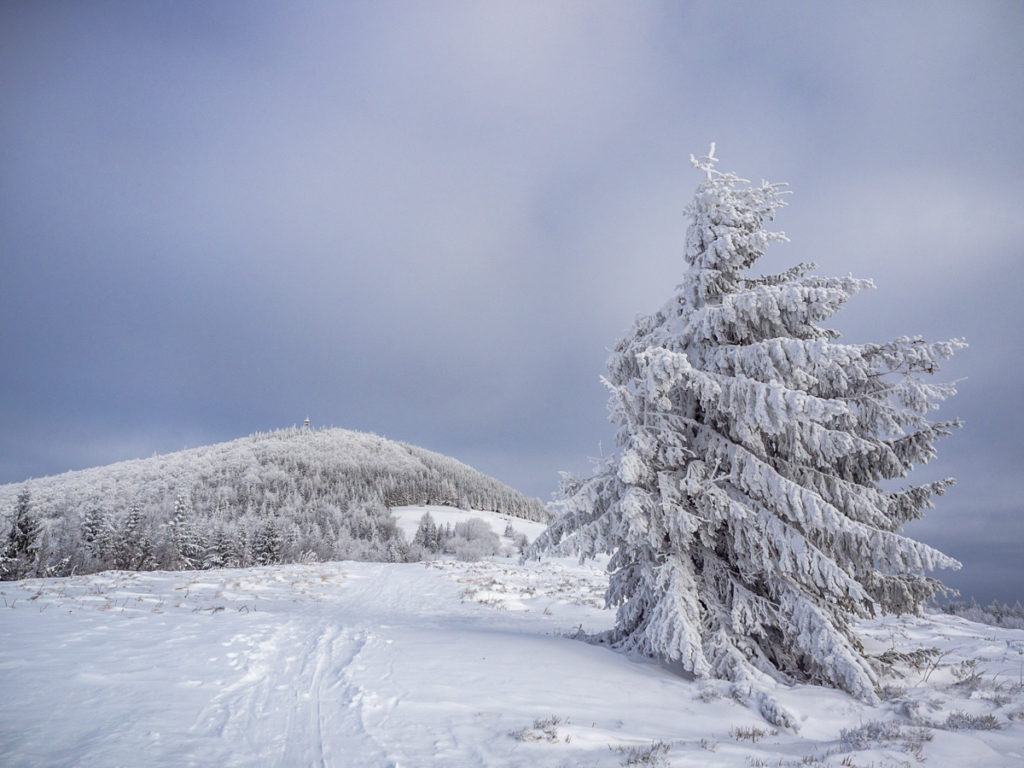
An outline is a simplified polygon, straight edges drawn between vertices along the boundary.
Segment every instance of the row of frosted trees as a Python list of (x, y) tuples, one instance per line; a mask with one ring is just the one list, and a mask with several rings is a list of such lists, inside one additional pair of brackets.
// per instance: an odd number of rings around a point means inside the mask
[(262, 565), (286, 562), (342, 559), (399, 562), (407, 561), (411, 551), (388, 508), (370, 501), (343, 509), (321, 506), (309, 514), (285, 507), (268, 516), (250, 513), (235, 515), (226, 507), (200, 515), (184, 495), (176, 497), (170, 516), (148, 516), (137, 503), (122, 515), (99, 507), (91, 508), (82, 516), (45, 524), (33, 507), (31, 493), (25, 490), (19, 497), (0, 556), (0, 578), (7, 580), (43, 576), (58, 576), (107, 570), (200, 569)]

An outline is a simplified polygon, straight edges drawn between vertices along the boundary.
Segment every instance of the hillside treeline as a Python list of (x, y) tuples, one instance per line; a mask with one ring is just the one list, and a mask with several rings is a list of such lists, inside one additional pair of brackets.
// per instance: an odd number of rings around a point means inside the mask
[(349, 559), (400, 562), (409, 558), (409, 547), (388, 508), (416, 504), (434, 504), (495, 511), (531, 520), (547, 521), (549, 514), (543, 505), (451, 458), (374, 435), (338, 429), (289, 429), (257, 434), (227, 443), (0, 487), (0, 567), (5, 578), (92, 572), (113, 568), (137, 570), (249, 566), (291, 561)]

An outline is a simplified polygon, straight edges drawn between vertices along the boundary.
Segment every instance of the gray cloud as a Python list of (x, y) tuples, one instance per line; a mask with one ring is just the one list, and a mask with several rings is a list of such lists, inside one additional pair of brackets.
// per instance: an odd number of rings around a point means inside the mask
[(1019, 593), (1024, 574), (1007, 551), (1024, 545), (1015, 485), (1021, 462), (1019, 392), (1021, 337), (1022, 153), (1017, 135), (1024, 118), (1023, 10), (1014, 4), (872, 6), (861, 4), (623, 4), (587, 2), (257, 7), (250, 4), (5, 4), (0, 13), (0, 137), (6, 153), (0, 168), (0, 353), (5, 361), (0, 409), (0, 483), (200, 444), (313, 418), (315, 422), (371, 430), (441, 450), (546, 499), (561, 469), (586, 470), (586, 457), (611, 444), (599, 377), (608, 349), (637, 313), (655, 310), (680, 278), (684, 206), (698, 181), (686, 158), (717, 139), (724, 166), (756, 179), (789, 180), (795, 195), (777, 222), (793, 239), (767, 256), (765, 270), (814, 259), (825, 272), (873, 277), (879, 290), (854, 299), (834, 323), (851, 340), (880, 340), (899, 335), (967, 336), (972, 345), (942, 375), (968, 379), (943, 411), (967, 421), (925, 473), (958, 475), (961, 483), (919, 529), (924, 539), (966, 546), (950, 516), (971, 515), (970, 546), (960, 555), (980, 597), (1011, 581)]

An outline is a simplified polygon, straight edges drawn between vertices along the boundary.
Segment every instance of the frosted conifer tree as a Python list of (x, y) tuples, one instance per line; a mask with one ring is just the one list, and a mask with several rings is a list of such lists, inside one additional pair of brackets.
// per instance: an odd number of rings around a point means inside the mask
[(232, 564), (230, 555), (228, 554), (232, 547), (230, 536), (224, 528), (218, 527), (210, 537), (203, 561), (203, 569), (214, 569), (227, 567)]
[(852, 629), (853, 620), (880, 612), (914, 612), (942, 586), (926, 572), (959, 563), (900, 532), (904, 522), (920, 517), (952, 479), (890, 491), (884, 481), (901, 478), (934, 456), (934, 443), (959, 423), (932, 423), (927, 416), (954, 387), (923, 380), (964, 343), (902, 338), (883, 344), (841, 344), (837, 333), (818, 325), (872, 282), (851, 277), (815, 277), (806, 263), (778, 275), (756, 276), (747, 272), (769, 244), (787, 239), (763, 227), (784, 203), (782, 185), (749, 182), (715, 169), (714, 144), (710, 154), (692, 163), (706, 175), (686, 213), (691, 217), (685, 248), (686, 273), (675, 294), (655, 315), (639, 318), (608, 359), (609, 417), (618, 424), (618, 455), (605, 460), (588, 480), (568, 478), (563, 486), (562, 515), (537, 541), (531, 553), (610, 554), (608, 603), (617, 607), (616, 627), (601, 638), (622, 648), (674, 661), (699, 677), (750, 680), (805, 681), (836, 686), (868, 701), (875, 700), (876, 677)]
[(109, 514), (97, 507), (92, 507), (86, 514), (83, 520), (81, 534), (85, 547), (95, 560), (103, 566), (109, 565), (108, 561), (115, 546), (115, 531)]
[(0, 580), (16, 580), (36, 575), (39, 568), (39, 554), (42, 526), (31, 510), (31, 493), (26, 488), (19, 493), (14, 511), (14, 519), (3, 548), (0, 552)]
[(154, 567), (152, 542), (144, 529), (144, 518), (139, 504), (133, 504), (130, 509), (120, 533), (120, 537), (115, 546), (116, 552), (116, 567), (120, 569), (135, 570), (144, 570)]
[(268, 565), (282, 562), (285, 543), (281, 530), (276, 521), (272, 519), (266, 522), (257, 530), (252, 542), (252, 557), (254, 562), (259, 565)]
[(439, 550), (439, 537), (437, 525), (429, 512), (425, 512), (421, 518), (413, 540), (414, 545), (418, 545), (428, 552), (435, 553)]
[(167, 524), (171, 532), (171, 539), (181, 568), (185, 570), (194, 570), (202, 567), (205, 550), (203, 539), (196, 526), (191, 508), (183, 495), (179, 495), (176, 500), (174, 518)]

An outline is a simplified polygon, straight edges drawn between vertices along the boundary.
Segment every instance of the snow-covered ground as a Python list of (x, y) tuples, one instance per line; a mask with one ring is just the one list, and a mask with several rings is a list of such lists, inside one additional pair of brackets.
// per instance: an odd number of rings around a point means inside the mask
[[(949, 616), (876, 620), (862, 625), (870, 653), (890, 653), (903, 677), (890, 676), (886, 702), (873, 708), (832, 690), (801, 686), (771, 693), (799, 722), (799, 730), (777, 730), (761, 717), (758, 691), (734, 690), (726, 683), (689, 681), (660, 665), (570, 639), (579, 626), (591, 632), (609, 627), (614, 617), (600, 607), (605, 578), (599, 570), (567, 560), (525, 564), (501, 558), (477, 563), (442, 561), (427, 564), (323, 563), (176, 573), (117, 572), (0, 584), (0, 766), (615, 766), (627, 764), (685, 766), (914, 766), (1016, 766), (1024, 764), (1024, 631), (992, 628)], [(414, 530), (423, 509), (406, 509), (398, 517)], [(466, 517), (485, 517), (500, 535), (507, 521), (471, 511)], [(512, 520), (513, 527), (533, 537), (526, 521)]]

